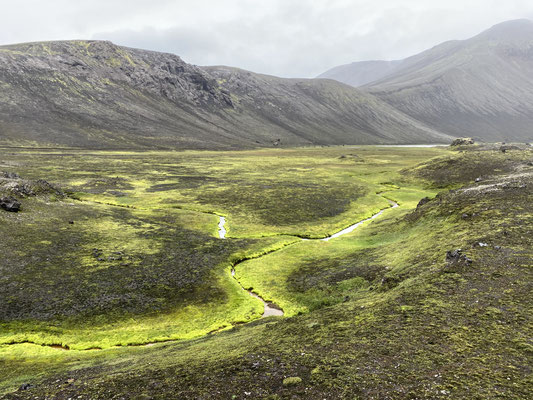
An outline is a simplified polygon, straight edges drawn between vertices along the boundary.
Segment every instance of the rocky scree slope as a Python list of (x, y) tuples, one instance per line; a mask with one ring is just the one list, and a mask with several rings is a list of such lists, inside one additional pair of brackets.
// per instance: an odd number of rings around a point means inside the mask
[(272, 146), (272, 142), (290, 145), (324, 144), (409, 143), (446, 142), (449, 138), (404, 115), (373, 96), (336, 82), (307, 80), (293, 80), (270, 77), (228, 68), (201, 68), (186, 63), (175, 55), (121, 47), (105, 41), (62, 41), (0, 46), (0, 143), (54, 145), (96, 148), (184, 148), (215, 149)]
[(451, 137), (430, 129), (419, 122), (403, 114), (373, 96), (341, 83), (327, 80), (293, 79), (284, 79), (229, 67), (204, 67), (209, 74), (216, 77), (222, 88), (230, 92), (235, 100), (234, 104), (241, 116), (240, 122), (250, 128), (268, 135), (276, 134), (289, 144), (375, 144), (398, 143), (446, 143)]
[(517, 20), (497, 25), (475, 37), (468, 40), (447, 42), (413, 57), (404, 60), (393, 74), (368, 85), (365, 89), (396, 108), (438, 130), (457, 136), (466, 135), (485, 141), (531, 141), (533, 137), (533, 22), (528, 20)]
[(493, 141), (533, 141), (533, 31), (533, 22), (528, 20), (516, 20), (502, 23), (468, 40), (458, 40), (446, 42), (419, 54), (400, 61), (376, 61), (358, 62), (333, 68), (318, 77), (329, 78), (355, 86), (374, 95), (404, 113), (439, 131), (455, 136), (471, 136), (478, 140)]

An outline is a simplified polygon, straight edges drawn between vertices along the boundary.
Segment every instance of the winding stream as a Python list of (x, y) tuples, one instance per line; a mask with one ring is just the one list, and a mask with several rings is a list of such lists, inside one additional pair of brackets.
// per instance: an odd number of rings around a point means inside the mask
[[(246, 289), (236, 277), (235, 267), (246, 260), (243, 260), (232, 266), (231, 272), (231, 276), (236, 280), (240, 287), (252, 296), (258, 299), (263, 303), (264, 309), (261, 318), (272, 316), (283, 316), (284, 314), (283, 310), (275, 304), (264, 299), (252, 290)], [(351, 232), (363, 224), (380, 216), (387, 210), (395, 208), (399, 206), (399, 204), (391, 200), (387, 199), (389, 203), (389, 207), (381, 210), (370, 217), (360, 221), (330, 236), (319, 239), (310, 239), (302, 238), (301, 241), (310, 241), (314, 240), (327, 241), (342, 236)], [(225, 225), (226, 221), (225, 217), (220, 216), (220, 220), (218, 225), (219, 229), (219, 237), (222, 239), (226, 239), (226, 232)], [(263, 255), (264, 256), (272, 253), (268, 253)], [(263, 257), (261, 256), (256, 258)]]
[[(231, 271), (231, 275), (237, 282), (241, 288), (252, 296), (260, 300), (264, 306), (264, 310), (261, 318), (273, 316), (284, 316), (283, 310), (275, 304), (267, 301), (252, 290), (246, 289), (236, 277), (235, 267), (247, 260), (245, 259), (233, 264)], [(383, 209), (366, 219), (360, 221), (330, 236), (319, 239), (311, 239), (301, 238), (301, 242), (295, 242), (286, 246), (285, 247), (312, 240), (317, 241), (327, 241), (342, 236), (351, 232), (363, 224), (378, 217), (383, 214), (386, 210), (400, 206), (394, 201), (387, 199), (389, 203), (389, 207)], [(34, 344), (40, 346), (44, 346), (61, 350), (70, 350), (69, 345), (53, 344), (49, 345), (36, 343), (26, 340), (19, 342), (7, 343), (13, 345), (24, 343)], [(227, 231), (225, 225), (227, 221), (225, 217), (219, 215), (218, 232), (219, 239), (226, 239)], [(175, 341), (178, 339), (169, 339), (167, 340), (159, 340), (154, 342), (150, 342), (142, 344), (132, 344), (119, 347), (142, 346), (151, 346), (157, 343)], [(263, 254), (259, 258), (280, 250), (280, 249)], [(100, 350), (99, 347), (83, 350), (85, 351), (96, 350)]]
[(395, 208), (399, 206), (399, 204), (393, 201), (387, 199), (390, 205), (390, 207), (381, 210), (377, 213), (366, 219), (360, 221), (334, 234), (330, 236), (319, 240), (325, 241), (329, 241), (329, 240), (346, 234), (351, 232), (366, 222), (374, 219), (378, 217), (383, 214), (386, 210), (393, 208)]

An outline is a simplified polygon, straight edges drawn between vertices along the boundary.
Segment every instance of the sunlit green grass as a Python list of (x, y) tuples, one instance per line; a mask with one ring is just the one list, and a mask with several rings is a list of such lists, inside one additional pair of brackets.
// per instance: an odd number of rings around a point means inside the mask
[[(471, 163), (502, 167), (497, 154), (443, 156), (457, 161), (435, 160), (413, 172), (399, 172), (407, 166), (426, 161), (440, 151), (436, 150), (416, 156), (414, 149), (362, 149), (369, 166), (346, 166), (338, 153), (346, 149), (327, 149), (311, 153), (309, 163), (329, 159), (332, 183), (339, 170), (348, 169), (367, 192), (350, 205), (357, 213), (357, 203), (367, 199), (358, 216), (343, 212), (350, 223), (388, 205), (387, 198), (401, 204), (349, 234), (326, 242), (318, 240), (303, 241), (293, 236), (270, 236), (259, 240), (215, 239), (217, 217), (158, 204), (142, 202), (152, 193), (132, 188), (129, 197), (139, 191), (135, 210), (104, 213), (117, 207), (75, 201), (76, 207), (88, 207), (104, 219), (73, 225), (106, 241), (116, 234), (129, 250), (149, 254), (154, 237), (141, 235), (159, 225), (156, 237), (166, 241), (164, 233), (174, 223), (179, 226), (176, 236), (190, 220), (193, 234), (199, 239), (190, 243), (208, 254), (221, 252), (220, 263), (212, 268), (209, 283), (228, 295), (222, 303), (219, 296), (202, 303), (199, 292), (187, 299), (194, 307), (166, 298), (167, 312), (151, 315), (141, 312), (132, 319), (117, 319), (109, 324), (67, 327), (54, 338), (75, 348), (122, 343), (143, 343), (170, 338), (191, 338), (214, 327), (229, 327), (229, 321), (258, 318), (262, 304), (244, 292), (230, 274), (231, 265), (236, 264), (236, 274), (241, 283), (283, 307), (287, 317), (260, 321), (196, 339), (144, 347), (111, 348), (95, 351), (68, 351), (26, 344), (0, 346), (0, 361), (8, 372), (0, 382), (0, 391), (14, 390), (24, 382), (38, 383), (34, 393), (53, 398), (57, 391), (94, 398), (110, 397), (110, 393), (132, 393), (149, 398), (155, 391), (165, 398), (209, 398), (215, 389), (221, 398), (242, 398), (245, 390), (260, 398), (264, 393), (305, 398), (309, 387), (313, 397), (322, 398), (327, 394), (357, 398), (362, 387), (379, 398), (394, 393), (425, 399), (445, 389), (454, 398), (482, 398), (497, 386), (505, 398), (527, 398), (531, 383), (528, 372), (530, 313), (531, 240), (527, 230), (531, 224), (531, 195), (521, 183), (485, 193), (446, 191), (438, 176), (456, 176), (446, 186), (454, 188), (462, 181), (472, 183)], [(60, 219), (54, 210), (30, 202), (28, 211), (13, 218), (29, 229), (28, 236), (52, 243), (67, 236), (51, 229), (46, 218)], [(20, 332), (35, 326), (35, 340), (41, 340), (56, 327), (51, 322), (20, 321)], [(473, 261), (472, 265), (447, 263), (446, 251), (461, 247)], [(298, 375), (304, 384), (289, 388), (282, 386), (283, 378)], [(20, 249), (20, 261), (32, 253), (39, 254), (40, 244), (31, 249)], [(213, 208), (227, 216), (233, 206), (212, 203)], [(76, 380), (73, 394), (63, 381), (72, 376)], [(419, 200), (424, 197), (437, 198), (415, 211)], [(270, 225), (273, 232), (282, 233), (286, 226)], [(520, 166), (525, 167), (530, 154), (523, 154)], [(220, 153), (231, 160), (245, 155)], [(250, 235), (259, 225), (249, 222)], [(252, 204), (244, 202), (237, 205), (244, 210)], [(482, 241), (490, 244), (484, 248), (474, 245)], [(160, 390), (151, 385), (155, 382), (162, 385)], [(217, 189), (203, 186), (203, 192)], [(164, 245), (158, 251), (171, 251)], [(228, 219), (231, 234), (232, 218)]]
[[(338, 301), (347, 287), (365, 289), (366, 280), (349, 278), (333, 290), (312, 289), (304, 293), (293, 293), (286, 280), (303, 264), (326, 257), (336, 258), (373, 244), (356, 232), (329, 242), (313, 241), (302, 242), (298, 237), (321, 238), (332, 234), (389, 206), (387, 199), (398, 201), (401, 210), (412, 209), (420, 198), (435, 193), (422, 188), (425, 184), (401, 174), (401, 170), (446, 153), (442, 149), (356, 147), (352, 148), (320, 148), (231, 152), (95, 152), (30, 151), (3, 155), (16, 167), (10, 168), (27, 178), (50, 180), (72, 192), (72, 198), (49, 205), (42, 199), (25, 200), (26, 209), (14, 220), (6, 221), (5, 229), (21, 231), (19, 240), (25, 244), (18, 252), (8, 251), (9, 258), (16, 265), (32, 255), (42, 265), (39, 273), (49, 289), (48, 293), (40, 293), (40, 301), (58, 304), (58, 317), (24, 317), (2, 322), (0, 336), (1, 343), (61, 344), (72, 349), (100, 348), (197, 337), (261, 317), (262, 303), (248, 295), (231, 276), (231, 266), (240, 260), (253, 259), (238, 265), (236, 276), (245, 287), (252, 287), (265, 298), (281, 306), (288, 316)], [(218, 215), (227, 216), (228, 239), (218, 242)], [(79, 309), (76, 303), (100, 304), (100, 295), (105, 298), (102, 309)], [(185, 237), (190, 244), (182, 243), (180, 249), (191, 254), (182, 256), (174, 250), (172, 240), (183, 241)], [(182, 288), (179, 269), (185, 267), (184, 276), (195, 279)], [(127, 254), (129, 260), (112, 261), (116, 252)], [(17, 279), (22, 286), (26, 279), (35, 279), (35, 275), (22, 275)], [(123, 291), (124, 285), (144, 287), (139, 291)], [(71, 244), (59, 245), (63, 237), (73, 239)], [(59, 301), (61, 289), (69, 300)], [(75, 225), (64, 225), (68, 219), (75, 219)], [(182, 262), (174, 267), (171, 256)], [(236, 238), (257, 238), (253, 241), (240, 241)], [(80, 288), (78, 295), (74, 290), (76, 279)], [(176, 283), (165, 282), (165, 273)], [(389, 218), (399, 210), (387, 210)], [(54, 293), (55, 273), (58, 293)], [(60, 221), (60, 231), (53, 227)], [(143, 305), (141, 296), (148, 296)]]

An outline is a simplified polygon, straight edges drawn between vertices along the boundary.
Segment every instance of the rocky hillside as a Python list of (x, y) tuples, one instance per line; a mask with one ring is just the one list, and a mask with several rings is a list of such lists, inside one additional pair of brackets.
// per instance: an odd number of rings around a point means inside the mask
[(458, 136), (465, 135), (488, 141), (533, 141), (533, 22), (528, 20), (518, 20), (497, 25), (492, 28), (469, 40), (448, 42), (404, 61), (393, 74), (369, 85), (366, 89), (396, 108), (436, 129)]
[(281, 145), (446, 142), (450, 137), (438, 133), (398, 111), (371, 95), (333, 81), (291, 80), (264, 76), (227, 68), (201, 68), (187, 64), (175, 55), (120, 47), (106, 41), (69, 41), (32, 43), (0, 47), (0, 144), (22, 144), (53, 145), (99, 148), (202, 148), (213, 149)]
[(247, 130), (256, 134), (272, 138), (279, 137), (291, 144), (350, 144), (411, 143), (444, 143), (451, 137), (428, 128), (419, 122), (405, 115), (373, 96), (340, 83), (330, 80), (284, 79), (271, 76), (256, 74), (246, 71), (228, 67), (206, 67), (205, 70), (217, 79), (222, 89), (231, 93), (240, 124), (245, 124)]
[[(377, 62), (370, 62), (375, 68), (374, 80), (361, 88), (406, 114), (437, 130), (456, 136), (472, 136), (478, 140), (493, 141), (532, 141), (533, 135), (533, 20), (516, 20), (500, 24), (468, 40), (446, 42), (422, 53), (396, 63), (387, 69)], [(331, 78), (357, 86), (367, 64), (357, 63), (326, 72)]]

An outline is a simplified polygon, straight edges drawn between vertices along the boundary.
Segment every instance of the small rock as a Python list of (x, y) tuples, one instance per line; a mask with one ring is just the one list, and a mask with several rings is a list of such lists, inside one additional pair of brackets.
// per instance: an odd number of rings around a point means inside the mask
[(447, 251), (446, 256), (446, 261), (450, 262), (453, 261), (457, 260), (461, 255), (462, 251), (462, 249), (458, 249), (451, 251)]
[(32, 385), (28, 383), (25, 383), (20, 386), (19, 390), (26, 390), (30, 389), (33, 385)]
[(506, 151), (515, 150), (520, 150), (520, 148), (516, 146), (508, 145), (503, 145), (500, 147), (500, 151), (503, 153), (506, 153)]
[(386, 289), (390, 289), (395, 287), (401, 282), (401, 278), (399, 276), (391, 275), (386, 275), (382, 278), (381, 282), (381, 286)]
[(451, 146), (469, 145), (473, 145), (474, 144), (474, 140), (471, 138), (458, 138), (452, 141)]
[(416, 209), (417, 207), (417, 209), (430, 201), (430, 198), (429, 197), (425, 197), (421, 199), (418, 203)]
[(472, 263), (472, 260), (462, 253), (462, 249), (456, 249), (452, 251), (447, 251), (445, 260), (449, 264), (447, 265), (452, 265), (467, 264), (468, 265)]
[(475, 180), (476, 183), (481, 182), (482, 178), (481, 180), (481, 177), (477, 177)]
[(0, 207), (5, 210), (11, 212), (17, 212), (19, 211), (21, 207), (21, 203), (19, 202), (14, 198), (10, 196), (6, 197), (0, 198)]
[(466, 219), (470, 216), (468, 214), (464, 213), (463, 213), (461, 217), (462, 219)]
[(20, 179), (20, 177), (17, 173), (11, 172), (3, 172), (1, 176), (7, 179)]

